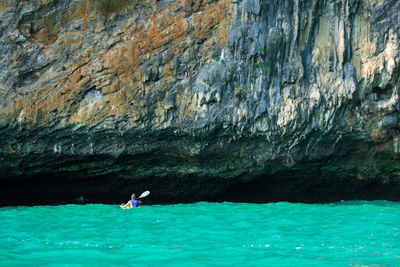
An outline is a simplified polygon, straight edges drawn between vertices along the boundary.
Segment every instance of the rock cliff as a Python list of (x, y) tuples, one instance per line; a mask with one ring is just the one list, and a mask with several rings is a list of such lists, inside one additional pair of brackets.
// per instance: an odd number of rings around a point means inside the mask
[(2, 203), (18, 203), (29, 198), (34, 203), (70, 200), (81, 196), (88, 201), (112, 202), (124, 195), (129, 196), (131, 191), (152, 190), (153, 202), (167, 202), (209, 200), (268, 201), (333, 201), (343, 199), (400, 199), (399, 64), (400, 2), (395, 0), (134, 0), (4, 0), (0, 6), (0, 191)]

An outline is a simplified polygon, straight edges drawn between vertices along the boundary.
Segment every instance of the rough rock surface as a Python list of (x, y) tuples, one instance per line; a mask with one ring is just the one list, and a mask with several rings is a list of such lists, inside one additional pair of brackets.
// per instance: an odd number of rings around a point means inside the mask
[(88, 201), (113, 201), (134, 191), (151, 189), (154, 202), (210, 200), (274, 201), (333, 201), (341, 199), (383, 199), (400, 200), (399, 66), (400, 44), (400, 1), (392, 0), (165, 0), (158, 1), (142, 0), (4, 0), (0, 6), (0, 198), (3, 204), (32, 199), (32, 203), (70, 200), (81, 196)]

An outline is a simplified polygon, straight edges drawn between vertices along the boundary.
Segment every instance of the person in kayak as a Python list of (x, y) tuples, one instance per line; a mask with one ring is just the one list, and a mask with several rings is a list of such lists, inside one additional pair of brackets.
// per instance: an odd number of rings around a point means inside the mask
[(142, 204), (142, 201), (141, 201), (137, 199), (136, 200), (136, 195), (134, 194), (131, 195), (131, 200), (130, 200), (124, 205), (119, 206), (124, 209), (127, 209), (139, 207), (139, 204)]

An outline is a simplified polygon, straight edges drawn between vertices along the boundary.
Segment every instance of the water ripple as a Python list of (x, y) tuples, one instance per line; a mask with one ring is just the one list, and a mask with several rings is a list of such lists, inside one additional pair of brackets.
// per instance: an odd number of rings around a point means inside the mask
[(398, 224), (400, 217), (400, 203), (381, 201), (355, 201), (318, 205), (297, 204), (287, 203), (251, 204), (217, 203), (200, 203), (181, 205), (148, 206), (139, 209), (121, 210), (115, 205), (77, 205), (0, 208), (0, 266), (42, 265), (95, 266), (116, 266), (125, 264), (139, 266), (160, 266), (165, 265), (182, 266), (227, 266), (233, 263), (248, 266), (282, 265), (287, 266), (357, 266), (370, 265), (395, 266), (400, 260), (400, 228)]

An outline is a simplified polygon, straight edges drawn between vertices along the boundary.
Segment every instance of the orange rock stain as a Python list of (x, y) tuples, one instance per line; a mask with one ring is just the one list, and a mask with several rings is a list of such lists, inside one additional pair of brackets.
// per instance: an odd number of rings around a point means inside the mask
[[(83, 123), (95, 126), (109, 116), (120, 118), (128, 116), (131, 121), (136, 121), (145, 115), (152, 106), (162, 108), (161, 103), (148, 103), (144, 97), (152, 91), (154, 86), (160, 91), (166, 90), (170, 88), (175, 77), (177, 68), (175, 61), (176, 56), (180, 57), (188, 49), (193, 49), (193, 39), (200, 43), (206, 41), (204, 46), (190, 53), (200, 56), (202, 63), (209, 58), (209, 48), (215, 45), (225, 45), (229, 30), (230, 18), (225, 16), (231, 6), (231, 2), (227, 0), (221, 0), (209, 4), (205, 1), (182, 0), (151, 14), (147, 19), (126, 29), (122, 40), (110, 49), (106, 51), (100, 51), (95, 47), (80, 55), (79, 63), (75, 63), (65, 66), (68, 72), (65, 77), (59, 80), (52, 86), (16, 99), (11, 111), (16, 118), (23, 108), (24, 123), (35, 125), (45, 124), (52, 111), (56, 110), (57, 116), (70, 119), (70, 124)], [(119, 11), (111, 2), (101, 1), (96, 5), (94, 0), (87, 0), (82, 5), (76, 8), (78, 12), (76, 19), (83, 18), (85, 27), (89, 22), (90, 13), (93, 6), (108, 8), (106, 14)], [(148, 81), (145, 85), (142, 80), (145, 69), (143, 63), (146, 59), (149, 64), (148, 68), (159, 71), (158, 82)], [(83, 96), (88, 89), (93, 87), (100, 92), (100, 97), (92, 105), (83, 101)], [(77, 42), (84, 41), (68, 35), (64, 35), (65, 46), (70, 42)], [(196, 56), (181, 64), (187, 64), (192, 70), (196, 64)], [(188, 34), (189, 24), (188, 16), (193, 13), (192, 31)], [(163, 56), (163, 64), (159, 66), (155, 65), (160, 52)], [(183, 96), (177, 96), (177, 104), (186, 102)], [(95, 85), (94, 79), (102, 79)]]

